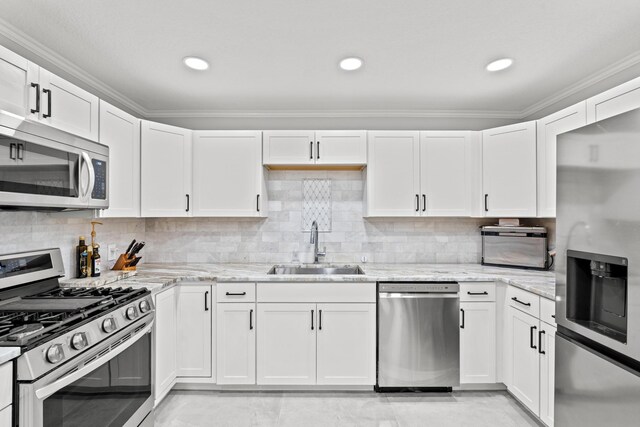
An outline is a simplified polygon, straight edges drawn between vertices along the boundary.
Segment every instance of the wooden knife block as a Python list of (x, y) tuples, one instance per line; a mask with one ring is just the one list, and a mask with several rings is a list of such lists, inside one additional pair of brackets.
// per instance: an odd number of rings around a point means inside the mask
[(135, 256), (131, 257), (127, 257), (127, 254), (122, 253), (118, 258), (112, 269), (113, 270), (131, 271), (135, 271), (136, 270), (136, 266), (131, 266), (130, 264), (137, 259)]

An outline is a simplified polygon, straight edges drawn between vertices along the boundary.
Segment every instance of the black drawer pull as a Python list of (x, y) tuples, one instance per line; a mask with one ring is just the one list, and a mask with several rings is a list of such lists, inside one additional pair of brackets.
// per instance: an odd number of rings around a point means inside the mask
[(38, 113), (40, 110), (40, 85), (37, 83), (31, 83), (31, 87), (35, 88), (36, 90), (36, 105), (35, 109), (32, 109), (30, 110), (32, 114), (34, 113)]
[(461, 308), (460, 310), (462, 314), (462, 322), (460, 326), (461, 329), (464, 329), (465, 327), (465, 313), (464, 309)]
[(541, 330), (538, 335), (539, 349), (539, 354), (546, 354), (546, 352), (542, 350), (542, 335), (547, 333), (543, 330)]
[(260, 212), (260, 194), (258, 194), (256, 198), (256, 208), (257, 212)]
[(416, 206), (415, 211), (418, 212), (419, 212), (420, 208), (420, 198), (419, 194), (417, 194), (415, 195), (416, 199)]
[(209, 311), (208, 303), (208, 299), (209, 291), (206, 291), (204, 295), (204, 299), (205, 311)]
[(313, 160), (313, 141), (311, 141), (310, 144), (310, 160)]
[(531, 306), (531, 303), (526, 303), (521, 301), (516, 298), (518, 297), (512, 297), (511, 299), (516, 302), (525, 306)]
[(537, 349), (537, 348), (534, 342), (535, 330), (538, 328), (535, 326), (531, 326), (530, 331), (530, 347), (533, 349)]
[(234, 292), (226, 292), (226, 296), (242, 296), (246, 295), (246, 292), (232, 293)]
[(488, 292), (487, 291), (479, 292), (469, 292), (468, 290), (467, 294), (470, 295), (488, 295)]
[(16, 160), (16, 150), (17, 146), (16, 143), (10, 143), (10, 148), (9, 155), (11, 160)]
[(322, 310), (319, 310), (319, 322), (318, 329), (321, 330), (322, 330)]
[(311, 330), (314, 330), (314, 310), (311, 310)]
[(249, 315), (250, 313), (250, 330), (253, 330), (253, 309), (251, 309)]
[(48, 94), (47, 101), (47, 105), (48, 111), (47, 113), (43, 113), (42, 117), (45, 118), (51, 117), (52, 113), (52, 94), (51, 90), (47, 89), (43, 89), (42, 92), (46, 94)]
[(488, 206), (488, 194), (485, 194), (484, 197), (484, 208), (485, 212), (487, 212), (489, 211)]

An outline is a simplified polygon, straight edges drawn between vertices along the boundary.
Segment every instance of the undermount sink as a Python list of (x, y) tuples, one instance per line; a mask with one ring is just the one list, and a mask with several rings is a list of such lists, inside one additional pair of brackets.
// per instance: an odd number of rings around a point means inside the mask
[(361, 275), (365, 273), (358, 265), (332, 266), (291, 266), (275, 265), (269, 270), (267, 274), (274, 275)]

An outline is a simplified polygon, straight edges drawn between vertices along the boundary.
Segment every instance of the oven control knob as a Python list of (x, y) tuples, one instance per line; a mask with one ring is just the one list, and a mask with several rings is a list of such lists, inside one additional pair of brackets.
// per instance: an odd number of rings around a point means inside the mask
[(151, 307), (148, 301), (146, 300), (144, 300), (139, 303), (139, 308), (142, 313), (145, 313), (151, 310)]
[(47, 361), (53, 364), (59, 363), (61, 361), (65, 358), (63, 348), (61, 344), (54, 344), (47, 349), (46, 353), (46, 357)]
[(88, 340), (86, 334), (87, 333), (81, 332), (74, 334), (71, 339), (71, 347), (76, 350), (81, 350), (88, 346)]
[(133, 320), (137, 318), (139, 316), (138, 311), (135, 306), (130, 306), (132, 307), (128, 307), (125, 312), (125, 315), (128, 320)]
[(106, 333), (110, 333), (116, 330), (116, 324), (115, 319), (111, 318), (108, 318), (103, 321), (102, 326), (102, 330)]

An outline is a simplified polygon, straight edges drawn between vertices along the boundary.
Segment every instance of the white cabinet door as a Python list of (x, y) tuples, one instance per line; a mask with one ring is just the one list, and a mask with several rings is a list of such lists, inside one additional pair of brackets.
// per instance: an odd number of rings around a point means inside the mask
[(266, 213), (263, 190), (264, 182), (262, 160), (262, 135), (260, 131), (203, 131), (194, 133), (193, 146), (193, 216), (248, 216), (253, 217), (262, 216)]
[(315, 163), (315, 131), (288, 131), (264, 131), (263, 136), (263, 163), (266, 165), (303, 165)]
[(13, 406), (11, 405), (10, 405), (1, 410), (0, 411), (0, 426), (6, 426), (8, 427), (13, 425), (12, 422), (12, 414), (13, 416), (12, 410)]
[(471, 132), (461, 131), (447, 131), (443, 132), (420, 132), (420, 161), (421, 215), (436, 216), (471, 216), (471, 177), (472, 169), (471, 146)]
[(44, 69), (40, 68), (41, 102), (40, 111), (40, 120), (48, 125), (93, 141), (98, 141), (99, 133), (99, 98)]
[(100, 216), (107, 217), (140, 217), (140, 120), (133, 116), (103, 101), (100, 101), (100, 125), (99, 142), (109, 147), (109, 209), (102, 211)]
[(541, 332), (539, 345), (540, 361), (540, 418), (548, 427), (553, 427), (554, 423), (554, 399), (555, 393), (554, 389), (555, 383), (555, 336), (557, 328), (540, 321)]
[(6, 112), (16, 116), (16, 126), (20, 124), (20, 120), (28, 117), (37, 120), (38, 116), (36, 101), (36, 96), (39, 96), (38, 66), (28, 61), (24, 58), (5, 48), (0, 45), (0, 111)]
[(293, 303), (258, 303), (258, 317), (260, 324), (257, 341), (257, 383), (264, 385), (308, 385), (316, 383), (316, 343), (317, 313), (315, 304)]
[(200, 285), (189, 284), (180, 286), (177, 296), (177, 346), (178, 350), (177, 367), (177, 376), (182, 377), (211, 377), (212, 363), (212, 293), (211, 285)]
[(461, 364), (460, 369), (461, 377), (460, 381), (462, 384), (469, 383), (496, 383), (496, 302), (461, 302), (460, 307), (461, 312), (460, 351)]
[(483, 183), (485, 203), (485, 216), (492, 217), (536, 217), (536, 121), (521, 123), (483, 131)]
[(221, 385), (234, 384), (256, 384), (256, 330), (257, 320), (255, 310), (255, 303), (218, 303), (217, 308), (217, 361), (217, 383)]
[(338, 303), (334, 304), (318, 304), (317, 353), (317, 385), (374, 385), (376, 381), (375, 371), (376, 343), (376, 304), (353, 304)]
[(377, 131), (368, 133), (368, 160), (366, 186), (367, 208), (367, 216), (389, 216), (393, 217), (410, 216), (418, 216), (420, 207), (420, 177), (419, 132), (405, 131)]
[(537, 208), (539, 217), (556, 217), (556, 147), (557, 135), (586, 125), (586, 100), (537, 121)]
[(591, 98), (587, 99), (587, 123), (591, 123), (611, 117), (640, 107), (640, 77), (638, 77), (597, 95)]
[(510, 324), (508, 341), (512, 347), (510, 360), (511, 380), (509, 387), (510, 392), (537, 416), (540, 412), (540, 369), (538, 349), (538, 340), (539, 320), (512, 307), (509, 307)]
[(191, 131), (186, 129), (142, 120), (141, 127), (141, 216), (146, 217), (183, 217), (190, 216), (191, 206)]
[(175, 288), (171, 288), (157, 294), (155, 298), (155, 406), (164, 398), (176, 381), (177, 369), (176, 339), (177, 335), (176, 322), (176, 305)]
[(315, 159), (316, 164), (339, 165), (363, 165), (367, 163), (367, 135), (366, 131), (315, 131), (316, 152)]

